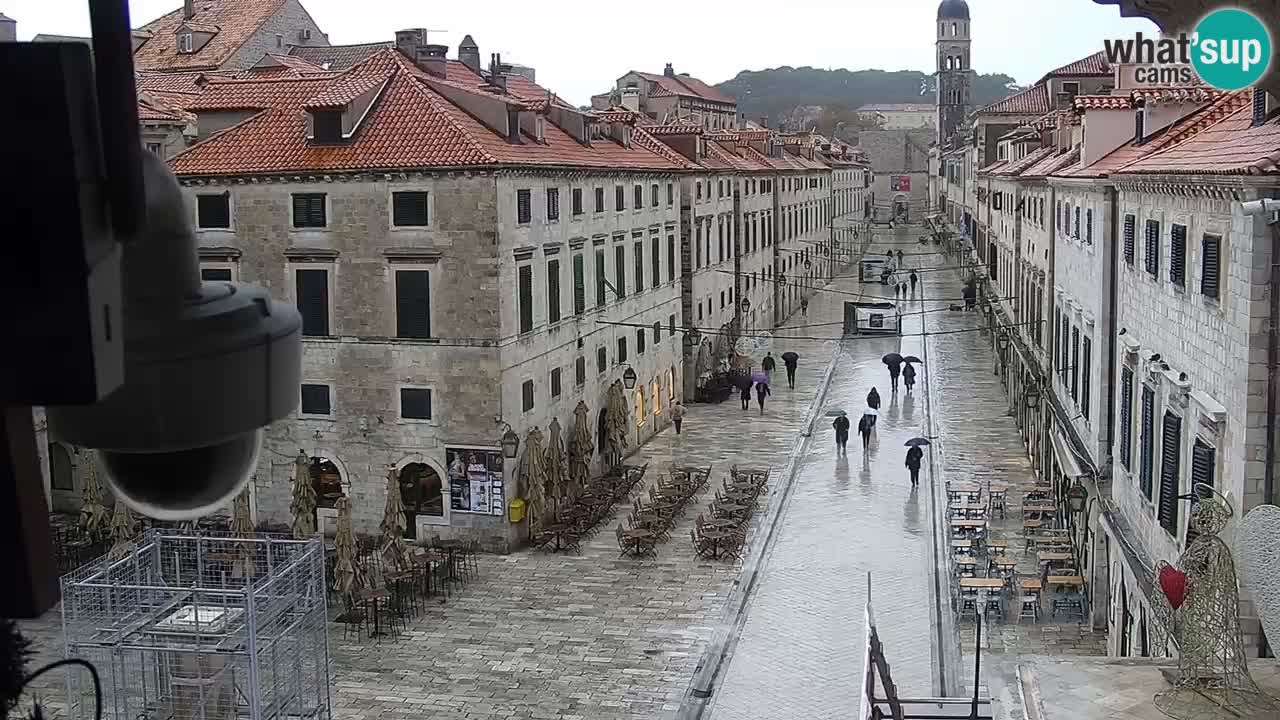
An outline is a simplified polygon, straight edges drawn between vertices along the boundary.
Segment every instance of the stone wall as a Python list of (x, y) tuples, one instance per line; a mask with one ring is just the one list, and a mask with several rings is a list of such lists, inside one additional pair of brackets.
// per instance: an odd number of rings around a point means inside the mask
[[(255, 33), (222, 65), (222, 69), (243, 69), (253, 66), (267, 53), (287, 54), (290, 46), (329, 46), (328, 35), (323, 33), (299, 0), (286, 0), (264, 25)], [(305, 29), (310, 30), (310, 39), (303, 40), (300, 31)]]

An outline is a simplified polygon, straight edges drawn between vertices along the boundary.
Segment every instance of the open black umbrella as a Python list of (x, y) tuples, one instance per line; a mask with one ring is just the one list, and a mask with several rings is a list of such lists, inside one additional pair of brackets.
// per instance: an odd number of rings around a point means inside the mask
[(740, 390), (746, 390), (751, 388), (754, 383), (750, 375), (745, 373), (735, 373), (737, 372), (731, 374), (730, 381), (732, 385)]
[(882, 357), (882, 362), (887, 365), (898, 364), (902, 363), (904, 360), (903, 356), (897, 353), (888, 353)]
[(902, 362), (909, 363), (923, 363), (922, 359), (912, 355), (909, 355), (902, 358)]
[(932, 445), (929, 439), (921, 437), (917, 437), (909, 440), (903, 444), (907, 447), (924, 446)]
[(797, 362), (799, 357), (798, 354), (792, 351), (789, 351), (782, 354), (781, 357), (786, 363), (792, 363)]

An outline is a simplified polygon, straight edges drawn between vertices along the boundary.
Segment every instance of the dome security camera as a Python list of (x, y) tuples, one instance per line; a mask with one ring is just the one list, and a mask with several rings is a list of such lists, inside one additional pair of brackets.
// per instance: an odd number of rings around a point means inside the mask
[(125, 383), (96, 405), (47, 407), (48, 428), (52, 438), (96, 450), (114, 495), (142, 514), (164, 520), (194, 519), (228, 505), (247, 483), (256, 467), (263, 427), (292, 413), (298, 405), (301, 361), (301, 316), (295, 307), (272, 299), (264, 289), (247, 284), (200, 281), (197, 245), (188, 208), (176, 180), (159, 156), (141, 151), (146, 198), (146, 224), (139, 236), (125, 240), (122, 265)]

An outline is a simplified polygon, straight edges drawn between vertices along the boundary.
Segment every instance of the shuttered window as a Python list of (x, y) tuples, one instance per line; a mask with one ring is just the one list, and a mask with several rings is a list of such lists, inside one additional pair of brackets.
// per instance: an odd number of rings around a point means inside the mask
[(548, 188), (546, 191), (546, 203), (547, 221), (553, 221), (558, 220), (560, 211), (559, 206), (559, 188)]
[(392, 192), (393, 224), (398, 227), (416, 227), (427, 226), (429, 221), (428, 200), (428, 193), (423, 191)]
[(636, 330), (636, 351), (638, 355), (644, 354), (646, 347), (646, 331), (643, 327)]
[(1071, 334), (1070, 319), (1064, 316), (1062, 320), (1062, 336), (1061, 359), (1061, 377), (1064, 385), (1068, 383), (1069, 374), (1071, 370), (1070, 353), (1070, 340)]
[(1085, 217), (1085, 240), (1086, 244), (1093, 245), (1093, 209), (1087, 209)]
[(599, 347), (597, 350), (597, 370), (598, 374), (602, 374), (606, 372), (608, 368), (607, 348), (603, 347)]
[(1222, 240), (1221, 236), (1205, 234), (1202, 239), (1200, 292), (1204, 295), (1216, 299), (1220, 297), (1220, 280), (1221, 246)]
[(548, 309), (548, 322), (554, 323), (561, 319), (561, 297), (559, 260), (554, 259), (547, 262), (547, 287)]
[(674, 337), (676, 330), (676, 318), (675, 314), (670, 314), (668, 317), (668, 334)]
[(1074, 227), (1073, 236), (1076, 241), (1080, 240), (1081, 236), (1081, 207), (1077, 206), (1074, 209)]
[(626, 206), (625, 193), (625, 187), (619, 185), (615, 187), (615, 209), (619, 212), (624, 211)]
[(197, 213), (198, 227), (202, 229), (225, 229), (230, 228), (230, 211), (229, 194), (225, 193), (217, 194), (203, 194), (197, 196)]
[[(1191, 483), (1191, 491), (1194, 497), (1203, 498), (1210, 496), (1210, 491), (1199, 486), (1214, 487), (1216, 470), (1216, 449), (1199, 438), (1196, 438), (1192, 450)], [(1189, 524), (1186, 535), (1186, 542), (1188, 546), (1195, 540), (1198, 534)]]
[(327, 226), (326, 195), (322, 193), (292, 194), (292, 219), (294, 228), (323, 228)]
[(1082, 354), (1080, 363), (1081, 391), (1079, 402), (1080, 408), (1086, 422), (1091, 422), (1091, 357), (1092, 345), (1091, 338), (1087, 335), (1082, 338)]
[(628, 357), (627, 350), (627, 337), (619, 337), (617, 340), (617, 352), (616, 363), (625, 363)]
[(211, 268), (200, 268), (202, 282), (232, 282), (232, 272), (230, 268), (222, 268), (215, 267)]
[(654, 183), (651, 187), (651, 207), (658, 207), (660, 198), (659, 191), (659, 185)]
[(667, 253), (668, 271), (667, 276), (669, 282), (674, 281), (676, 272), (677, 259), (676, 258), (676, 240), (674, 234), (669, 234), (667, 238)]
[(1123, 251), (1124, 261), (1131, 266), (1135, 263), (1135, 244), (1136, 222), (1135, 216), (1130, 214), (1125, 216), (1123, 230)]
[(622, 300), (626, 295), (626, 262), (625, 247), (621, 244), (617, 244), (614, 249), (615, 251), (615, 287), (617, 298)]
[(643, 243), (637, 240), (633, 245), (634, 267), (633, 269), (635, 282), (635, 288), (634, 292), (638, 293), (643, 291), (645, 287), (644, 282), (644, 267), (645, 263)]
[(1185, 287), (1186, 277), (1187, 228), (1183, 225), (1175, 224), (1171, 226), (1170, 264), (1169, 276), (1172, 283), (1180, 287)]
[(594, 211), (597, 213), (601, 213), (605, 211), (605, 193), (604, 188), (594, 188)]
[(1179, 492), (1182, 418), (1170, 412), (1165, 412), (1162, 424), (1162, 449), (1159, 498), (1157, 514), (1160, 525), (1168, 532), (1176, 537), (1178, 532), (1178, 497)]
[(1160, 229), (1160, 222), (1153, 220), (1147, 220), (1144, 241), (1144, 265), (1146, 272), (1154, 277), (1158, 277), (1159, 271)]
[(332, 414), (332, 410), (330, 394), (330, 386), (326, 384), (304, 384), (301, 387), (300, 410), (301, 414), (328, 416)]
[(583, 205), (582, 188), (573, 188), (571, 191), (571, 211), (574, 216), (579, 216), (583, 214)]
[(673, 183), (668, 182), (666, 186), (667, 202), (667, 206), (669, 207), (673, 206), (674, 202), (674, 188)]
[(1151, 387), (1144, 384), (1142, 388), (1140, 426), (1140, 455), (1139, 482), (1141, 491), (1146, 499), (1152, 500), (1153, 465), (1154, 461), (1154, 391)]
[(1132, 470), (1132, 413), (1133, 391), (1133, 370), (1128, 367), (1122, 367), (1121, 373), (1120, 404), (1120, 463), (1125, 470)]
[(661, 335), (662, 325), (660, 321), (654, 323), (652, 327), (653, 338), (652, 339), (653, 343), (658, 343), (661, 339)]
[(580, 254), (573, 257), (573, 311), (574, 315), (582, 315), (585, 311), (585, 268), (583, 255)]
[(423, 388), (400, 388), (400, 396), (401, 418), (408, 419), (428, 420), (432, 419), (432, 390)]
[(605, 250), (595, 250), (595, 275), (596, 307), (603, 307), (606, 303), (606, 259)]
[(298, 308), (303, 320), (302, 331), (303, 336), (329, 336), (329, 294), (328, 271), (323, 269), (298, 269), (295, 276)]
[(402, 338), (425, 339), (431, 337), (430, 279), (429, 270), (398, 270), (395, 275), (397, 337)]
[(550, 393), (552, 398), (556, 398), (560, 396), (562, 391), (562, 372), (561, 368), (558, 367), (551, 370), (549, 379), (550, 387)]
[(527, 380), (522, 383), (522, 411), (527, 412), (532, 410), (535, 405), (535, 399), (534, 384), (533, 380)]
[(586, 362), (584, 357), (579, 356), (575, 361), (575, 383), (577, 386), (581, 386), (585, 384), (586, 374)]
[(1070, 377), (1070, 391), (1073, 400), (1079, 402), (1079, 396), (1078, 392), (1079, 388), (1080, 366), (1080, 331), (1079, 327), (1073, 327), (1071, 333), (1071, 354)]
[(521, 189), (517, 191), (517, 211), (519, 224), (527, 224), (531, 222), (531, 191), (528, 189)]
[(655, 235), (650, 237), (651, 253), (651, 282), (652, 286), (657, 287), (661, 282), (661, 276), (660, 272), (661, 266), (661, 242), (659, 236)]
[(518, 268), (518, 293), (519, 333), (523, 334), (532, 331), (534, 323), (533, 300), (533, 282), (531, 265), (523, 265)]

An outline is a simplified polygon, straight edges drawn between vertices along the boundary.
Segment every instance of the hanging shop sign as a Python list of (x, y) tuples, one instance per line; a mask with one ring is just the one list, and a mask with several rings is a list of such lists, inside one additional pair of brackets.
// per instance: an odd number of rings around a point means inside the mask
[(504, 460), (501, 449), (456, 447), (445, 447), (449, 479), (450, 506), (451, 512), (462, 512), (501, 516), (505, 513)]
[(911, 177), (908, 175), (896, 175), (891, 177), (891, 192), (911, 192)]

